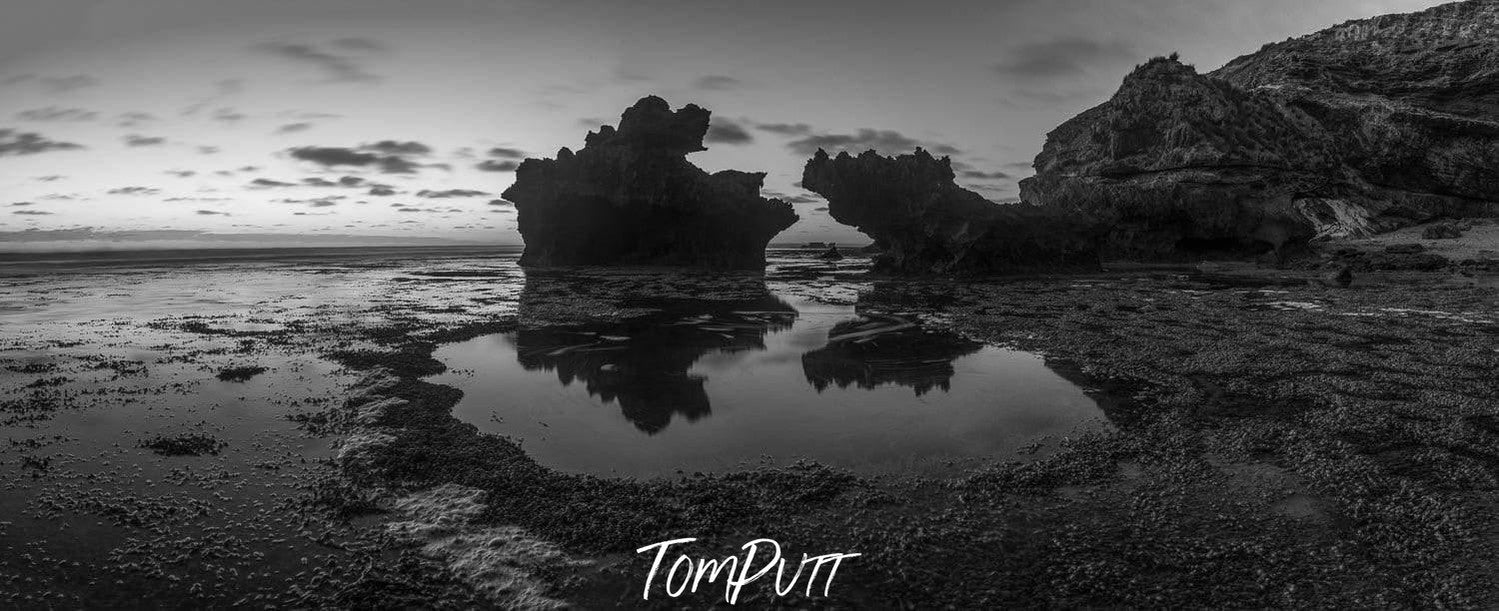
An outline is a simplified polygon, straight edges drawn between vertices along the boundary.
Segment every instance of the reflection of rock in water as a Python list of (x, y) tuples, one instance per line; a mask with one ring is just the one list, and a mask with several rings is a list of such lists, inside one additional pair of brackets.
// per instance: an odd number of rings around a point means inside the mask
[[(652, 434), (664, 429), (676, 413), (693, 422), (711, 413), (703, 378), (687, 373), (698, 359), (713, 351), (763, 350), (766, 333), (790, 328), (797, 311), (768, 292), (761, 280), (732, 279), (720, 286), (704, 286), (699, 292), (711, 298), (694, 299), (664, 288), (671, 283), (658, 276), (633, 277), (621, 287), (620, 275), (570, 279), (529, 277), (521, 301), (521, 318), (528, 318), (528, 309), (542, 309), (555, 319), (558, 309), (567, 310), (571, 304), (591, 311), (601, 306), (643, 313), (617, 322), (572, 324), (519, 330), (515, 343), (519, 362), (526, 370), (555, 370), (564, 385), (581, 382), (589, 393), (607, 402), (617, 402), (624, 415), (640, 430)], [(586, 311), (559, 318), (587, 318)]]
[(955, 359), (977, 352), (983, 345), (952, 333), (923, 330), (914, 322), (900, 317), (880, 315), (839, 323), (829, 332), (829, 342), (826, 347), (803, 355), (802, 363), (806, 378), (819, 392), (834, 384), (843, 389), (856, 384), (859, 388), (871, 389), (884, 384), (896, 384), (913, 388), (918, 397), (937, 387), (947, 392), (955, 371), (952, 364)]

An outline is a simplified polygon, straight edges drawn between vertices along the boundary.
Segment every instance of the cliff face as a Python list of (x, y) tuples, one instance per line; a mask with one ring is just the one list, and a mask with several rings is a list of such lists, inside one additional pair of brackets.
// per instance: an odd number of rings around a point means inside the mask
[(996, 204), (956, 185), (949, 159), (936, 159), (919, 148), (915, 153), (886, 158), (870, 150), (856, 157), (841, 152), (835, 159), (820, 149), (804, 168), (802, 186), (829, 199), (829, 214), (840, 223), (851, 225), (873, 238), (881, 249), (874, 262), (877, 271), (914, 274), (989, 274), (1098, 267), (1097, 228), (1090, 218), (1059, 208)]
[(1037, 175), (1022, 182), (1022, 198), (1029, 203), (1087, 210), (1111, 225), (1104, 256), (1138, 258), (1190, 257), (1210, 253), (1247, 254), (1295, 247), (1317, 237), (1373, 234), (1441, 216), (1490, 215), (1499, 210), (1499, 74), (1493, 67), (1499, 58), (1499, 0), (1475, 0), (1416, 13), (1352, 22), (1298, 39), (1271, 45), (1205, 76), (1173, 59), (1157, 58), (1134, 70), (1111, 99), (1051, 131), (1034, 165)]
[(526, 244), (521, 265), (544, 266), (628, 264), (677, 265), (743, 269), (764, 268), (764, 249), (772, 237), (798, 220), (789, 203), (758, 196), (765, 174), (729, 170), (710, 174), (686, 161), (686, 154), (702, 150), (710, 113), (692, 104), (673, 112), (665, 100), (653, 96), (644, 98), (625, 111), (617, 129), (607, 126), (589, 133), (581, 150), (561, 149), (555, 159), (527, 159), (517, 168), (515, 184), (502, 194), (517, 205), (519, 231)]

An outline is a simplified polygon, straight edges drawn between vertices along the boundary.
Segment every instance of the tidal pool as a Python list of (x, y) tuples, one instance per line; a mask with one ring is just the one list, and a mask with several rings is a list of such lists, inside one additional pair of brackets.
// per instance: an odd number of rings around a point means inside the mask
[(769, 293), (760, 298), (726, 301), (679, 299), (641, 303), (649, 313), (616, 323), (540, 326), (439, 347), (434, 355), (450, 369), (428, 380), (465, 391), (454, 415), (486, 432), (513, 438), (539, 463), (562, 471), (621, 476), (654, 476), (729, 470), (805, 459), (866, 472), (942, 472), (956, 460), (1013, 459), (1040, 440), (1108, 426), (1098, 405), (1080, 388), (1049, 369), (1039, 355), (987, 346), (946, 332), (924, 329), (913, 317), (900, 314), (857, 314), (852, 306), (830, 305), (807, 299), (786, 300)]

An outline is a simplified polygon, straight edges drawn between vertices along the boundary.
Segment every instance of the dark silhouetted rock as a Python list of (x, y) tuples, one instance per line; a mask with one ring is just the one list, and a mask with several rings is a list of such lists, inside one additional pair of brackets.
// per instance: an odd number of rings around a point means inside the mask
[(1452, 223), (1435, 223), (1424, 227), (1422, 234), (1423, 239), (1458, 239), (1463, 237), (1464, 233), (1464, 229)]
[(1474, 0), (1407, 15), (1393, 15), (1346, 23), (1315, 34), (1270, 45), (1205, 75), (1171, 58), (1157, 58), (1134, 70), (1111, 99), (1052, 130), (1034, 165), (1037, 175), (1022, 182), (1022, 198), (1032, 204), (1083, 208), (1107, 220), (1113, 228), (1105, 248), (1105, 257), (1174, 258), (1277, 252), (1320, 237), (1366, 236), (1442, 216), (1499, 215), (1499, 71), (1499, 0)]
[(1352, 284), (1354, 277), (1352, 266), (1344, 262), (1336, 262), (1328, 266), (1328, 269), (1322, 274), (1321, 278), (1323, 282), (1331, 286), (1343, 287), (1347, 287)]
[(613, 264), (675, 265), (743, 269), (763, 269), (765, 248), (772, 237), (798, 220), (789, 203), (759, 196), (765, 174), (725, 170), (711, 175), (688, 162), (685, 155), (705, 149), (702, 143), (711, 113), (692, 104), (673, 112), (665, 100), (653, 96), (644, 98), (623, 113), (618, 129), (607, 125), (587, 135), (584, 148), (575, 153), (563, 147), (555, 159), (526, 159), (516, 170), (516, 182), (502, 196), (516, 205), (519, 230), (526, 244), (520, 264), (530, 266), (606, 265)]
[(1020, 204), (999, 205), (956, 185), (949, 158), (937, 159), (919, 148), (915, 153), (886, 158), (870, 150), (856, 157), (843, 153), (833, 158), (820, 149), (804, 168), (802, 186), (829, 199), (829, 213), (838, 222), (854, 226), (874, 239), (880, 250), (873, 263), (878, 271), (915, 274), (994, 274), (1098, 267), (1097, 226), (1090, 218), (1058, 207), (1044, 208)]
[(845, 257), (838, 251), (837, 245), (830, 245), (828, 249), (818, 256), (819, 258), (824, 260), (835, 261), (841, 260)]

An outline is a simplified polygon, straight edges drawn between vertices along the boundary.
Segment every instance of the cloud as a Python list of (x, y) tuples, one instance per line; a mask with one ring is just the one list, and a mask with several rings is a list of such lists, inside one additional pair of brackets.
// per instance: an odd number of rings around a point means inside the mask
[(302, 122), (281, 125), (275, 132), (277, 134), (287, 134), (305, 131), (312, 127), (312, 123)]
[(119, 114), (116, 118), (116, 125), (123, 127), (134, 127), (143, 123), (157, 120), (156, 116), (149, 113), (136, 111), (132, 111)]
[(61, 179), (66, 178), (61, 175), (47, 175), (45, 176), (36, 177), (35, 180), (42, 182), (54, 182)]
[(226, 212), (204, 209), (199, 209), (195, 211), (195, 214), (208, 216), (212, 215), (223, 216), (231, 216), (231, 214)]
[(36, 204), (32, 202), (15, 202), (8, 205), (14, 207), (19, 207), (32, 206)]
[(420, 208), (414, 207), (404, 206), (396, 209), (399, 212), (427, 212), (428, 210)]
[(210, 118), (213, 120), (228, 123), (234, 123), (245, 119), (249, 116), (232, 108), (217, 108)]
[(1048, 41), (1024, 44), (1011, 48), (1006, 58), (992, 67), (998, 75), (1009, 78), (1028, 80), (1043, 80), (1086, 73), (1092, 64), (1116, 59), (1131, 60), (1137, 53), (1132, 46), (1121, 41), (1101, 41), (1078, 38), (1062, 38)]
[(124, 144), (129, 147), (136, 147), (159, 146), (166, 142), (165, 138), (159, 137), (149, 137), (132, 134), (123, 137)]
[(12, 214), (17, 215), (28, 215), (33, 216), (50, 215), (55, 214), (49, 211), (25, 209), (27, 210), (21, 210), (13, 211)]
[(391, 140), (384, 140), (374, 143), (362, 145), (361, 149), (374, 152), (395, 155), (425, 155), (433, 152), (430, 147), (420, 142), (408, 141), (403, 142)]
[(201, 154), (207, 155), (216, 154), (221, 150), (218, 146), (209, 146), (203, 145), (195, 148)]
[(501, 199), (493, 199), (488, 202), (488, 205), (493, 206), (506, 206), (513, 207), (514, 203), (507, 200)]
[(25, 110), (17, 113), (16, 118), (21, 121), (44, 122), (71, 121), (90, 121), (96, 119), (98, 113), (78, 108), (69, 108), (50, 106), (47, 107)]
[(338, 198), (319, 198), (308, 203), (312, 207), (328, 207), (335, 206), (339, 203), (334, 200)]
[(920, 146), (940, 155), (954, 155), (962, 152), (958, 149), (950, 145), (920, 141), (892, 130), (879, 130), (864, 128), (853, 134), (814, 133), (788, 143), (786, 147), (801, 155), (811, 155), (820, 149), (835, 153), (841, 151), (857, 154), (867, 150), (873, 150), (882, 154), (894, 154), (908, 152)]
[[(312, 44), (294, 43), (265, 43), (258, 46), (259, 50), (290, 61), (312, 67), (324, 73), (328, 82), (345, 83), (367, 83), (380, 82), (382, 78), (368, 71), (365, 65), (366, 56), (372, 51), (368, 46), (361, 48), (357, 45), (352, 48), (346, 44), (339, 44), (356, 39), (341, 39), (328, 46), (337, 51), (347, 51), (352, 53), (344, 53), (327, 50)], [(379, 44), (372, 41), (365, 41), (371, 44)]]
[(53, 93), (64, 93), (99, 85), (98, 79), (85, 75), (57, 76), (45, 76), (33, 74), (23, 74), (8, 78), (2, 83), (7, 84), (32, 83), (44, 90)]
[(196, 171), (186, 170), (169, 170), (164, 173), (181, 178), (188, 178), (196, 175)]
[(1013, 178), (1010, 174), (1004, 172), (998, 171), (987, 172), (975, 170), (966, 170), (960, 173), (963, 178), (982, 180), (1003, 180)]
[(1075, 106), (1080, 103), (1103, 100), (1111, 93), (1103, 88), (1088, 86), (1079, 88), (1064, 89), (1046, 88), (1020, 88), (1001, 99), (1001, 103), (1011, 108), (1042, 108), (1062, 106)]
[(396, 194), (396, 192), (393, 188), (386, 186), (372, 186), (368, 193), (371, 196), (391, 196)]
[(500, 147), (493, 147), (486, 153), (492, 157), (507, 159), (523, 159), (527, 156), (526, 152), (516, 148)]
[(693, 87), (700, 90), (715, 91), (719, 91), (733, 89), (740, 87), (743, 83), (738, 79), (732, 77), (721, 75), (707, 75), (696, 79), (693, 83)]
[(489, 195), (488, 193), (482, 191), (461, 189), (451, 189), (441, 191), (421, 190), (416, 195), (420, 197), (439, 199), (444, 198), (467, 197), (477, 197)]
[(814, 209), (815, 212), (828, 212), (829, 208), (825, 206), (821, 207), (819, 207)]
[(373, 166), (386, 173), (413, 173), (420, 165), (397, 155), (380, 155), (344, 147), (326, 147), (310, 146), (290, 149), (289, 153), (293, 158), (318, 164), (327, 167), (345, 166), (366, 167)]
[(787, 124), (789, 123), (771, 123), (767, 124), (756, 124), (754, 128), (764, 131), (785, 136), (796, 136), (810, 134), (813, 128), (809, 125), (804, 123)]
[(297, 186), (293, 183), (284, 182), (265, 178), (256, 178), (250, 182), (251, 188), (293, 187), (291, 186)]
[(117, 195), (154, 195), (160, 193), (160, 189), (140, 186), (128, 186), (108, 190), (106, 194)]
[(51, 151), (72, 150), (83, 149), (81, 145), (65, 142), (55, 141), (36, 133), (18, 131), (0, 128), (0, 156), (37, 154)]
[(519, 166), (519, 162), (511, 160), (495, 160), (491, 159), (479, 163), (474, 166), (477, 169), (488, 172), (507, 172), (516, 170)]
[(299, 147), (287, 150), (293, 158), (314, 163), (328, 167), (340, 166), (373, 167), (384, 173), (398, 173), (405, 174), (414, 173), (419, 167), (450, 168), (444, 164), (421, 164), (411, 160), (408, 156), (422, 156), (430, 153), (432, 149), (428, 146), (419, 142), (384, 140), (378, 142), (364, 144), (354, 148), (317, 146)]
[(740, 124), (730, 119), (720, 118), (714, 118), (704, 138), (704, 142), (737, 145), (747, 144), (753, 141), (751, 134)]
[(331, 42), (332, 46), (348, 50), (364, 52), (379, 53), (387, 51), (388, 47), (382, 42), (368, 38), (356, 37), (340, 38)]

